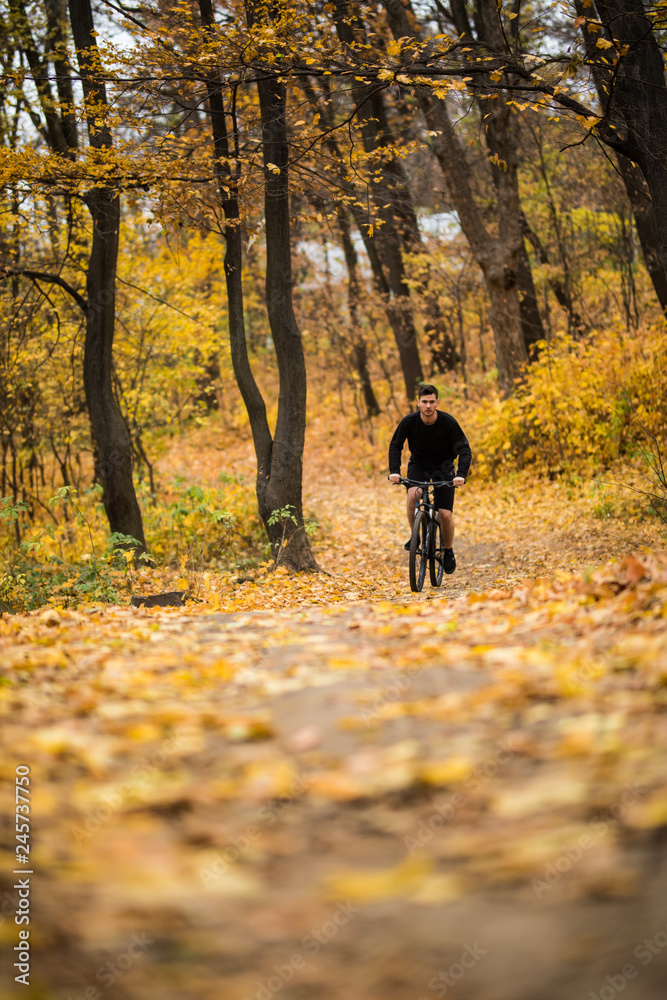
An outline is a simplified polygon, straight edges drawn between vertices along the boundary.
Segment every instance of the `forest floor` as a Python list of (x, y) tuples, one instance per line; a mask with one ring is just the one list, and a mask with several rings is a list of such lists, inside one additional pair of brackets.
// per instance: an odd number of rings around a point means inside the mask
[[(622, 991), (626, 1000), (662, 998), (667, 974), (667, 552), (656, 522), (606, 517), (599, 498), (557, 482), (470, 484), (457, 498), (457, 572), (437, 590), (409, 593), (403, 491), (351, 466), (338, 443), (328, 453), (320, 441), (307, 455), (306, 499), (324, 527), (316, 558), (329, 575), (303, 577), (257, 569), (246, 582), (205, 573), (202, 603), (172, 610), (101, 606), (0, 617), (3, 861), (0, 930), (6, 956), (18, 945), (16, 869), (30, 870), (30, 986), (17, 983), (8, 960), (0, 997), (142, 1000), (423, 1000), (452, 995), (458, 1000), (608, 1000)], [(163, 467), (200, 482), (213, 475), (220, 456), (204, 431), (188, 456), (175, 447)], [(30, 865), (14, 840), (14, 778), (17, 765), (30, 768)], [(246, 442), (230, 459), (237, 469), (250, 461)]]

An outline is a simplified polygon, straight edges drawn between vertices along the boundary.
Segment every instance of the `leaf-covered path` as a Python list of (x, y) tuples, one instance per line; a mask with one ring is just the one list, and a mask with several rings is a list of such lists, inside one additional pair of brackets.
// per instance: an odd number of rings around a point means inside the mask
[[(661, 832), (667, 825), (665, 681), (667, 677), (667, 560), (644, 554), (587, 575), (527, 581), (514, 587), (373, 601), (345, 598), (315, 606), (289, 576), (274, 580), (267, 600), (279, 603), (279, 587), (291, 593), (291, 608), (228, 612), (103, 608), (87, 613), (51, 610), (0, 621), (3, 770), (12, 793), (16, 765), (31, 767), (31, 986), (6, 983), (1, 996), (226, 999), (343, 998), (406, 1000), (451, 995), (478, 1000), (556, 1000), (621, 991), (637, 1000), (662, 996), (667, 966), (667, 877)], [(17, 939), (11, 874), (3, 888), (2, 940), (12, 948)], [(3, 806), (5, 873), (14, 866), (14, 799)]]

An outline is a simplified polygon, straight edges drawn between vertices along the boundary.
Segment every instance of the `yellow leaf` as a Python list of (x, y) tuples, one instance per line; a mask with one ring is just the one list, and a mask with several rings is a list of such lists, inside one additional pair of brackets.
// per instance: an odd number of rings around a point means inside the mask
[(243, 793), (249, 797), (258, 801), (278, 798), (289, 799), (293, 798), (297, 789), (296, 772), (292, 764), (285, 759), (255, 761), (249, 764), (244, 768), (242, 782)]
[(235, 742), (242, 742), (272, 739), (275, 734), (269, 722), (266, 718), (256, 717), (251, 718), (240, 718), (229, 720), (225, 723), (225, 734), (230, 741)]
[(419, 778), (427, 784), (440, 786), (462, 781), (472, 772), (474, 766), (472, 761), (465, 757), (453, 757), (442, 761), (426, 762), (419, 768)]
[(628, 826), (635, 829), (651, 829), (667, 826), (667, 791), (664, 787), (658, 789), (650, 795), (646, 801), (639, 800), (629, 805), (627, 811), (623, 816), (623, 822)]
[(364, 797), (368, 793), (363, 779), (356, 776), (349, 775), (336, 771), (322, 771), (309, 774), (306, 781), (308, 790), (313, 795), (336, 801), (353, 801)]
[(433, 875), (426, 879), (421, 887), (413, 894), (412, 899), (416, 903), (428, 905), (436, 905), (442, 903), (455, 901), (463, 896), (466, 890), (465, 882), (458, 876), (449, 874)]
[(432, 862), (423, 857), (411, 857), (394, 868), (373, 870), (363, 869), (344, 872), (330, 877), (327, 881), (328, 889), (334, 898), (345, 898), (360, 902), (369, 902), (403, 896), (413, 896), (425, 891), (432, 878)]
[(335, 670), (357, 670), (363, 667), (363, 663), (358, 657), (350, 656), (331, 656), (328, 660), (327, 664), (330, 669)]

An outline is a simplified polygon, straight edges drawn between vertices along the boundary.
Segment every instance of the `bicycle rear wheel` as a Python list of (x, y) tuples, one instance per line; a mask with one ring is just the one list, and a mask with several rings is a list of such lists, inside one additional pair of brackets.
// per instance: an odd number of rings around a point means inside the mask
[(415, 517), (410, 545), (409, 566), (409, 574), (411, 590), (415, 592), (421, 591), (424, 582), (429, 554), (430, 536), (431, 528), (430, 519), (424, 511), (418, 511)]
[(439, 519), (436, 515), (432, 523), (431, 528), (429, 563), (430, 582), (433, 587), (440, 587), (442, 582), (444, 570), (444, 544)]

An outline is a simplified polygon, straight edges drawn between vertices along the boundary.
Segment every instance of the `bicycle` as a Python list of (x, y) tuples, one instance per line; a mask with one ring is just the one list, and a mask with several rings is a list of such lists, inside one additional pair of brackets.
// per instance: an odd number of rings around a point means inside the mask
[(430, 582), (433, 587), (441, 587), (444, 570), (444, 553), (445, 549), (440, 522), (434, 496), (434, 487), (443, 486), (453, 487), (453, 481), (422, 482), (401, 478), (400, 484), (421, 488), (421, 495), (415, 498), (415, 514), (409, 552), (409, 569), (410, 587), (413, 592), (421, 592), (424, 583), (427, 563), (429, 567)]

